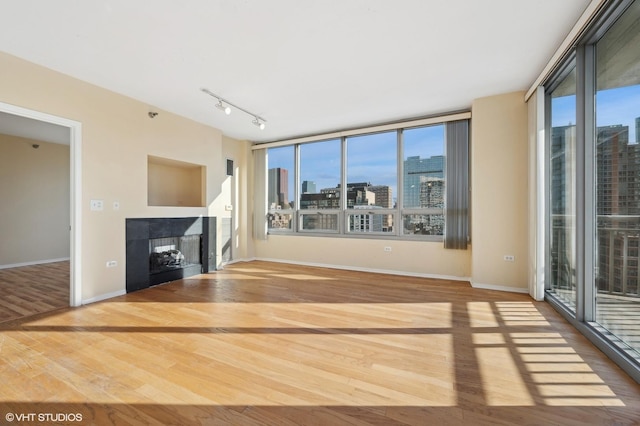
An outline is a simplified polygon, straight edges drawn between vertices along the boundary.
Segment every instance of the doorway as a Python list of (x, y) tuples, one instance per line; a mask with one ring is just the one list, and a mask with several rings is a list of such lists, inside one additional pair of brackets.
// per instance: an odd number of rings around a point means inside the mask
[[(38, 141), (42, 141), (69, 145), (68, 157), (69, 195), (68, 217), (69, 221), (69, 252), (69, 281), (68, 306), (80, 306), (82, 302), (81, 279), (81, 185), (81, 123), (64, 118), (0, 102), (0, 133), (34, 141), (29, 148), (37, 151), (40, 147)], [(44, 204), (43, 209), (48, 208)]]

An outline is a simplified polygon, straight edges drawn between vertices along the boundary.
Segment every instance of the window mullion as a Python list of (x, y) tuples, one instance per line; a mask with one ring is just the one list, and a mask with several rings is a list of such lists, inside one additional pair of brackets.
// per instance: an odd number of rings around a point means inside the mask
[(294, 147), (294, 201), (295, 199), (293, 208), (292, 219), (294, 222), (291, 229), (295, 232), (299, 232), (298, 217), (298, 212), (300, 209), (300, 201), (301, 197), (300, 182), (300, 145), (296, 144)]
[(583, 62), (584, 70), (584, 84), (581, 89), (585, 92), (582, 104), (584, 108), (581, 112), (583, 134), (584, 140), (584, 191), (583, 198), (584, 202), (582, 210), (584, 217), (583, 229), (584, 241), (584, 273), (582, 289), (583, 295), (583, 308), (581, 313), (583, 321), (594, 321), (596, 300), (595, 275), (597, 245), (595, 240), (597, 221), (595, 199), (596, 177), (595, 120), (595, 45), (591, 44), (584, 46)]
[(347, 223), (348, 219), (348, 215), (346, 214), (347, 208), (347, 192), (346, 188), (347, 174), (347, 139), (343, 136), (341, 139), (341, 163), (340, 198), (340, 207), (341, 213), (339, 216), (339, 234), (346, 234), (348, 227)]
[(403, 129), (398, 129), (397, 134), (397, 184), (396, 204), (394, 207), (393, 225), (395, 229), (394, 235), (401, 236), (403, 228), (402, 211), (402, 207), (404, 203), (404, 133)]
[(585, 126), (585, 81), (586, 77), (585, 68), (585, 51), (584, 46), (578, 46), (576, 53), (576, 157), (576, 186), (575, 191), (576, 207), (575, 218), (576, 222), (574, 243), (576, 248), (575, 273), (575, 316), (578, 321), (584, 321), (585, 311), (584, 307), (585, 295), (585, 268), (588, 256), (585, 246), (586, 241), (585, 222), (587, 215), (585, 210), (586, 176), (585, 162), (586, 158), (585, 134), (587, 133)]

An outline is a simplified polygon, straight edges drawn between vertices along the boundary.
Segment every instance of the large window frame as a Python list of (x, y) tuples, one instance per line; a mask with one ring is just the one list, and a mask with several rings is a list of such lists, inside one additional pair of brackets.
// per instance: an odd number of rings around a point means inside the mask
[[(597, 168), (597, 147), (596, 96), (598, 92), (596, 85), (596, 67), (597, 63), (596, 48), (598, 43), (635, 1), (633, 0), (611, 0), (600, 9), (595, 11), (575, 41), (555, 66), (555, 70), (543, 82), (545, 93), (545, 156), (544, 160), (545, 168), (544, 184), (545, 200), (551, 200), (552, 169), (551, 164), (551, 145), (552, 131), (550, 110), (552, 93), (564, 77), (571, 63), (575, 62), (576, 80), (575, 165), (575, 182), (574, 186), (576, 207), (574, 220), (575, 234), (572, 242), (575, 246), (575, 303), (570, 303), (557, 295), (552, 287), (553, 263), (548, 249), (545, 255), (545, 299), (579, 330), (640, 383), (640, 358), (636, 352), (598, 323), (596, 318), (598, 293), (596, 286), (598, 271), (598, 244), (596, 240), (598, 231), (597, 196), (598, 185)], [(545, 210), (545, 240), (550, 243), (553, 224), (552, 207), (547, 204)]]
[[(452, 122), (466, 122), (468, 130), (471, 120), (471, 112), (466, 111), (400, 123), (389, 124), (310, 137), (254, 145), (251, 150), (267, 150), (267, 166), (269, 170), (268, 149), (289, 146), (293, 146), (295, 160), (293, 185), (295, 205), (290, 209), (268, 209), (267, 218), (283, 214), (291, 215), (292, 225), (287, 229), (268, 228), (268, 234), (287, 235), (328, 236), (335, 237), (393, 239), (443, 242), (445, 235), (408, 234), (404, 232), (403, 220), (406, 215), (440, 216), (442, 221), (446, 220), (447, 206), (445, 202), (442, 208), (403, 207), (403, 173), (404, 153), (403, 132), (407, 130), (436, 125), (446, 125)], [(300, 151), (306, 143), (315, 143), (339, 139), (341, 148), (341, 167), (340, 188), (347, 188), (347, 153), (348, 137), (362, 136), (391, 131), (396, 133), (397, 166), (395, 203), (392, 208), (361, 209), (365, 214), (388, 216), (384, 220), (394, 223), (393, 230), (378, 231), (369, 229), (365, 232), (350, 230), (349, 225), (350, 218), (363, 213), (347, 206), (346, 196), (340, 196), (340, 207), (336, 209), (320, 209), (300, 208), (301, 194)], [(337, 225), (336, 229), (305, 229), (305, 215), (332, 215), (336, 217)], [(465, 188), (461, 188), (463, 192), (468, 192), (469, 183), (467, 180)], [(465, 249), (469, 236), (467, 231), (464, 247), (455, 247)], [(470, 145), (470, 134), (466, 135), (466, 145)], [(443, 150), (446, 156), (446, 129)], [(465, 173), (469, 174), (468, 164), (465, 164)]]

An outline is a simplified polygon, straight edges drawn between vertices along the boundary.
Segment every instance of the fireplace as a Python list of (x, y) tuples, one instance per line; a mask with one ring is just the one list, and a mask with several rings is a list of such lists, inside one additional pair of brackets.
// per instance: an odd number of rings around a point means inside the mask
[(147, 287), (215, 270), (216, 266), (215, 234), (216, 226), (215, 217), (192, 217), (190, 218), (168, 218), (126, 219), (126, 238), (127, 242), (126, 253), (126, 284), (127, 292), (135, 291)]
[(149, 239), (149, 266), (150, 274), (155, 274), (165, 272), (169, 270), (181, 269), (192, 266), (202, 266), (202, 251), (201, 249), (202, 235), (186, 235), (188, 236), (155, 238)]

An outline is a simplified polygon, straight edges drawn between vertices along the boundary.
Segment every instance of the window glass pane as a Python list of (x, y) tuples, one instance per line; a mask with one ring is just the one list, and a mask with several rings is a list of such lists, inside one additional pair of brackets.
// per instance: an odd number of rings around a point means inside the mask
[(300, 214), (301, 221), (300, 224), (300, 229), (310, 231), (338, 231), (338, 214), (317, 212), (315, 213), (306, 214), (304, 213)]
[(549, 291), (566, 304), (571, 310), (575, 311), (576, 291), (575, 269), (576, 255), (576, 225), (575, 221), (576, 207), (575, 193), (576, 189), (576, 81), (575, 64), (571, 64), (572, 70), (551, 94), (551, 120), (550, 175), (550, 196), (551, 232), (548, 256), (551, 271)]
[(288, 209), (293, 208), (294, 204), (293, 199), (294, 194), (292, 193), (294, 186), (293, 182), (294, 176), (294, 146), (285, 146), (287, 147), (272, 148), (268, 149), (268, 209)]
[(340, 209), (340, 192), (339, 188), (341, 177), (341, 144), (339, 139), (300, 145), (300, 209)]
[(268, 230), (291, 230), (293, 225), (292, 214), (290, 213), (279, 211), (271, 211), (268, 215)]
[(639, 241), (640, 237), (640, 50), (637, 43), (640, 38), (640, 2), (636, 1), (596, 45), (596, 208), (597, 220), (596, 253), (596, 321), (636, 351), (636, 356), (640, 350), (640, 340), (637, 328), (629, 325), (636, 324), (640, 307)]
[(388, 226), (393, 216), (390, 214), (384, 214), (376, 213), (368, 209), (362, 209), (361, 206), (356, 206), (353, 210), (362, 210), (362, 212), (352, 213), (350, 210), (348, 217), (348, 231), (354, 233), (387, 233), (392, 232), (392, 229)]
[[(404, 154), (403, 165), (403, 208), (444, 208), (444, 202), (444, 129), (444, 125), (437, 125), (405, 130), (403, 134), (403, 150)], [(437, 195), (430, 189), (438, 188)]]
[[(366, 135), (347, 138), (347, 209), (360, 208), (370, 211), (374, 209), (391, 208), (395, 206), (395, 195), (397, 191), (397, 131)], [(381, 232), (393, 232), (393, 214), (378, 214), (375, 220), (382, 218)], [(355, 226), (356, 222), (361, 219), (349, 218), (349, 224), (353, 223), (354, 227), (349, 226), (349, 230), (365, 229), (366, 227)]]
[(442, 236), (444, 229), (444, 214), (409, 214), (407, 215), (403, 215), (403, 222), (404, 226), (403, 231), (403, 235), (435, 235)]

